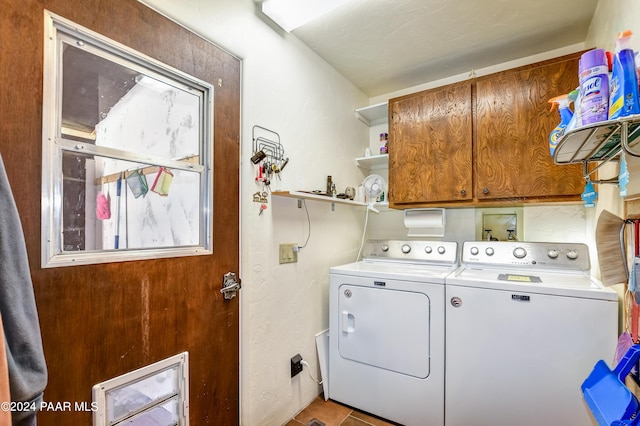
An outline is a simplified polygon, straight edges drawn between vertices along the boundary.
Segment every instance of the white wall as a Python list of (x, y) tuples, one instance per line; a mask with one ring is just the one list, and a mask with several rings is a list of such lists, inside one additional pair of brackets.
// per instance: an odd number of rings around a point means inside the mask
[(242, 59), (241, 226), (241, 275), (243, 286), (241, 293), (241, 423), (246, 426), (283, 424), (314, 399), (321, 389), (304, 373), (290, 379), (290, 358), (298, 353), (313, 367), (312, 375), (319, 376), (314, 336), (328, 327), (328, 270), (330, 266), (354, 260), (359, 246), (364, 212), (349, 206), (337, 205), (333, 212), (329, 203), (306, 201), (311, 224), (308, 245), (300, 252), (298, 263), (279, 265), (278, 248), (280, 243), (305, 243), (309, 230), (305, 208), (298, 209), (296, 199), (270, 197), (267, 210), (259, 216), (259, 205), (252, 202), (252, 194), (264, 189), (255, 182), (255, 166), (250, 162), (253, 126), (258, 125), (278, 132), (287, 158), (291, 158), (279, 181), (275, 180), (272, 186), (290, 190), (325, 189), (326, 175), (332, 175), (340, 193), (348, 186), (356, 187), (363, 177), (353, 160), (363, 153), (368, 137), (368, 127), (354, 117), (354, 109), (367, 104), (368, 99), (358, 90), (293, 36), (274, 30), (258, 17), (252, 0), (192, 0), (181, 2), (169, 0), (144, 0), (147, 4)]

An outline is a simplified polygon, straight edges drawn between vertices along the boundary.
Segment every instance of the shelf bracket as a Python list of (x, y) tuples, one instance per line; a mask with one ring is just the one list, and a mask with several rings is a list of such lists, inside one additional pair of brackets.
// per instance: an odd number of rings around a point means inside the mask
[(371, 126), (371, 122), (365, 117), (356, 110), (355, 113), (356, 118), (363, 122), (364, 123), (368, 126)]
[(589, 170), (588, 166), (589, 162), (586, 160), (583, 161), (583, 175), (586, 180), (591, 182), (595, 184), (611, 184), (618, 185), (619, 183), (618, 178), (595, 180), (590, 179), (590, 175), (596, 171), (603, 165), (610, 161), (614, 157), (611, 157), (604, 160), (591, 170)]
[(634, 157), (640, 157), (640, 152), (634, 152), (631, 148), (628, 141), (630, 136), (635, 136), (631, 139), (634, 139), (640, 131), (640, 126), (637, 126), (633, 131), (631, 135), (629, 133), (629, 126), (630, 122), (624, 121), (621, 128), (621, 141), (624, 152)]

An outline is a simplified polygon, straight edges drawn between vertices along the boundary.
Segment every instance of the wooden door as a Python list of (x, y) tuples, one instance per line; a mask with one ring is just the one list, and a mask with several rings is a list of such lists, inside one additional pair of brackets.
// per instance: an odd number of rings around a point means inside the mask
[[(92, 385), (184, 351), (190, 354), (190, 419), (192, 425), (239, 425), (239, 298), (224, 300), (220, 290), (223, 276), (227, 271), (239, 272), (239, 193), (240, 61), (236, 58), (134, 0), (114, 0), (107, 2), (96, 0), (44, 0), (38, 1), (0, 0), (0, 88), (0, 147), (23, 226), (39, 314), (49, 381), (43, 398), (48, 402), (88, 403), (90, 408)], [(44, 8), (63, 17), (214, 85), (214, 156), (213, 255), (46, 269), (40, 267), (40, 232), (42, 145), (42, 93)], [(93, 413), (74, 409), (67, 411), (58, 410), (42, 411), (38, 417), (40, 426), (90, 425)]]
[(389, 157), (390, 205), (400, 207), (406, 207), (413, 203), (423, 203), (449, 201), (464, 201), (472, 199), (472, 141), (471, 84), (462, 83), (422, 92), (390, 100)]
[(476, 191), (478, 200), (517, 198), (535, 198), (578, 199), (584, 188), (581, 165), (556, 166), (549, 152), (549, 133), (560, 121), (558, 111), (550, 111), (549, 99), (569, 92), (578, 86), (578, 54), (557, 59), (491, 75), (476, 82), (477, 93), (476, 136), (477, 149), (476, 176)]

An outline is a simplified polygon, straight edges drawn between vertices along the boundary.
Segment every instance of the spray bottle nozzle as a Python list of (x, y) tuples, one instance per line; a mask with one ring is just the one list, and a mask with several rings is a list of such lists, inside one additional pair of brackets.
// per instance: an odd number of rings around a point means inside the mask
[(623, 31), (618, 33), (616, 38), (619, 39), (628, 38), (632, 36), (633, 35), (632, 31), (627, 29), (628, 30)]
[(560, 109), (566, 108), (568, 109), (571, 102), (571, 100), (569, 94), (565, 94), (553, 98), (548, 101), (551, 105), (550, 111), (553, 111), (557, 106), (559, 110)]
[(633, 34), (631, 30), (626, 30), (618, 33), (615, 41), (616, 47), (616, 52), (618, 52), (625, 49), (631, 49), (630, 42)]

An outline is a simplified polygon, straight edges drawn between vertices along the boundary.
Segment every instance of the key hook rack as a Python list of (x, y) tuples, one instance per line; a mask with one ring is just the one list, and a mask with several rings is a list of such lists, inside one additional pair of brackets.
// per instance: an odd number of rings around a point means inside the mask
[(263, 161), (270, 167), (274, 165), (278, 172), (283, 170), (290, 159), (284, 157), (284, 149), (281, 143), (279, 134), (276, 132), (258, 125), (254, 125), (252, 129), (252, 137), (253, 143), (251, 160), (254, 164), (258, 164)]

